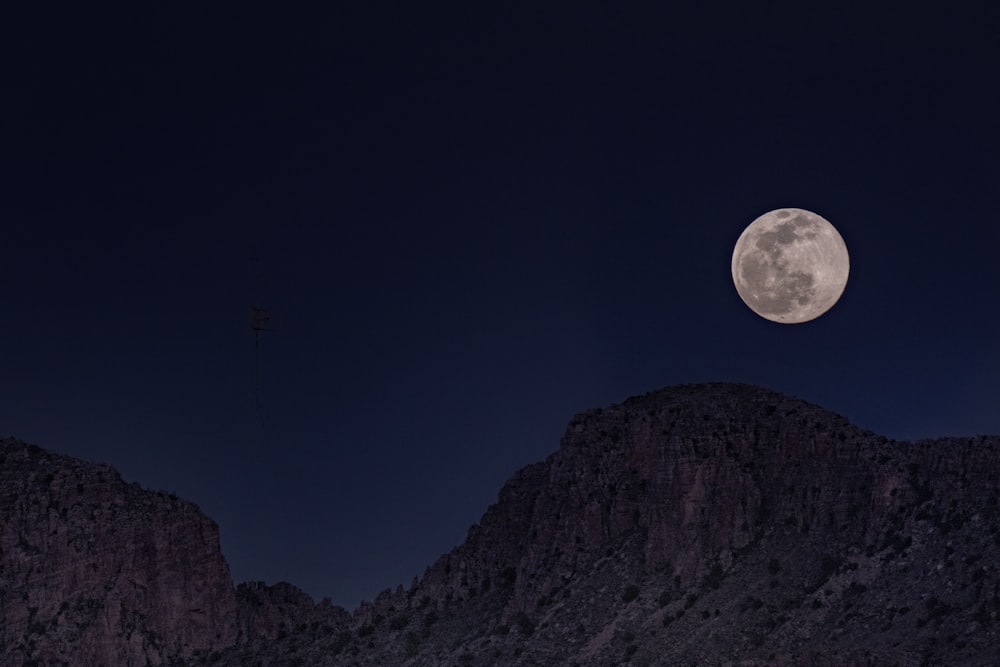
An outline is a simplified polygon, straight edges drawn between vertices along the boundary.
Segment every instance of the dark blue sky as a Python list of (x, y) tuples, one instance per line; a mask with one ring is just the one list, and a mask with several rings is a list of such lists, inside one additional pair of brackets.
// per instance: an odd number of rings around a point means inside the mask
[[(47, 9), (3, 20), (3, 194), (0, 198), (0, 431), (63, 453), (112, 464), (129, 479), (191, 499), (220, 524), (223, 549), (237, 579), (288, 580), (347, 607), (410, 578), (459, 542), (517, 468), (551, 454), (572, 414), (670, 384), (722, 380), (752, 382), (819, 403), (874, 431), (899, 438), (1000, 432), (1000, 200), (999, 15), (932, 12), (764, 11), (752, 3), (686, 14), (654, 3), (553, 9), (370, 3), (335, 10), (133, 7), (123, 13)], [(836, 225), (851, 252), (851, 277), (841, 301), (824, 317), (803, 325), (771, 324), (743, 306), (730, 280), (730, 257), (737, 236), (757, 215), (780, 206), (812, 209)], [(262, 304), (280, 314), (280, 330), (264, 334), (260, 352), (264, 442), (254, 454), (250, 255), (260, 254)]]

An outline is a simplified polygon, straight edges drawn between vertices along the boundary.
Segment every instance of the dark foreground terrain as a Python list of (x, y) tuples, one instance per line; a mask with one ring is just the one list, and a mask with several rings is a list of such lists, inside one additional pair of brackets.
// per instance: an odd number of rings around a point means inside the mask
[(843, 418), (816, 406), (756, 387), (728, 383), (672, 387), (573, 418), (557, 452), (515, 474), (461, 545), (439, 559), (408, 589), (387, 590), (352, 613), (311, 599), (292, 585), (233, 584), (219, 545), (217, 526), (189, 502), (124, 483), (114, 469), (64, 457), (15, 440), (0, 440), (0, 665), (363, 665), (367, 666), (848, 665), (1000, 665), (1000, 436), (896, 442), (854, 427)]

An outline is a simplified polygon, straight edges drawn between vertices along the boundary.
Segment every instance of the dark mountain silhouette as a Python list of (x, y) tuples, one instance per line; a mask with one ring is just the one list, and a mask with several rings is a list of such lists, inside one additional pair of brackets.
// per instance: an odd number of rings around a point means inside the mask
[(1000, 663), (1000, 489), (1000, 438), (994, 436), (898, 442), (870, 433), (817, 406), (751, 385), (710, 384), (667, 388), (573, 418), (557, 453), (516, 473), (462, 544), (441, 558), (407, 589), (387, 590), (352, 613), (313, 601), (292, 585), (232, 584), (218, 545), (217, 527), (189, 503), (126, 484), (111, 469), (51, 454), (11, 439), (0, 444), (0, 656), (2, 664), (380, 665), (445, 666), (546, 665), (991, 665)]

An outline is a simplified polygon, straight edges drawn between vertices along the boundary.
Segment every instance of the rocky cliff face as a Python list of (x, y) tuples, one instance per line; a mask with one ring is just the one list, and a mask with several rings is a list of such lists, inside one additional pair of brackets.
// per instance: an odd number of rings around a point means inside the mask
[(183, 664), (219, 658), (221, 648), (233, 651), (248, 644), (285, 636), (287, 629), (310, 623), (327, 634), (347, 626), (348, 612), (327, 602), (317, 605), (302, 591), (287, 583), (270, 586), (251, 581), (234, 589), (227, 563), (220, 552), (218, 527), (192, 504), (169, 494), (152, 492), (124, 482), (114, 469), (61, 456), (13, 439), (0, 440), (0, 665), (141, 665)]
[(31, 447), (3, 445), (0, 528), (0, 662), (16, 665), (51, 657), (75, 664), (155, 664), (177, 656), (181, 664), (248, 665), (494, 666), (515, 665), (892, 665), (1000, 663), (1000, 437), (895, 442), (857, 428), (838, 415), (767, 390), (743, 385), (717, 384), (670, 388), (579, 415), (571, 422), (557, 453), (516, 473), (462, 544), (438, 560), (408, 589), (387, 590), (352, 614), (313, 602), (292, 586), (247, 584), (231, 589), (213, 525), (187, 503), (124, 486), (108, 468), (71, 466)]
[(17, 441), (0, 440), (0, 664), (144, 665), (159, 664), (174, 656), (188, 656), (196, 649), (213, 649), (233, 644), (236, 601), (227, 565), (220, 552), (217, 526), (189, 503), (163, 493), (152, 493), (125, 483), (113, 469), (55, 455)]

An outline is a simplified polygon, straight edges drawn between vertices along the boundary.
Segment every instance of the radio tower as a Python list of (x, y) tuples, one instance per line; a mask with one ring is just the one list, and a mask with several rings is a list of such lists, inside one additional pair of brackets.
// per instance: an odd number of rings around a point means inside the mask
[(253, 377), (252, 375), (253, 391), (253, 444), (251, 452), (251, 457), (256, 457), (261, 450), (264, 438), (264, 423), (260, 395), (260, 362), (259, 357), (261, 333), (270, 330), (272, 325), (272, 313), (268, 310), (261, 306), (260, 273), (261, 257), (255, 256), (250, 258), (253, 282), (250, 315), (250, 324), (254, 334)]

